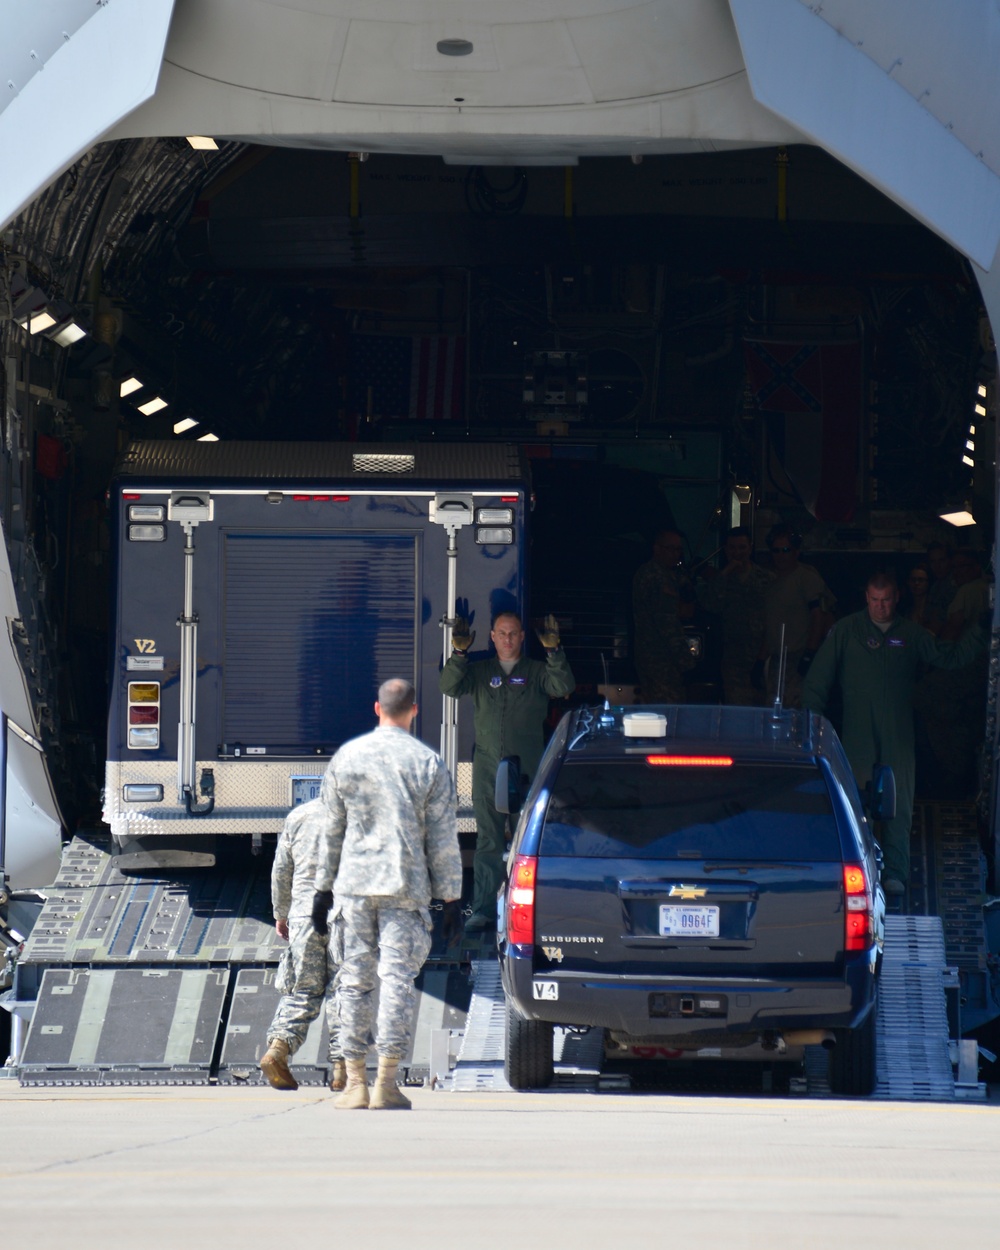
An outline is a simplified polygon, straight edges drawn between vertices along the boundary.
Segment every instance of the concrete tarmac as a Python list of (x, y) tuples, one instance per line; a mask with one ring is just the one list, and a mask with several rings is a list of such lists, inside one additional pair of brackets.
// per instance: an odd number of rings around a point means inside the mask
[(945, 1104), (611, 1093), (465, 1094), (415, 1089), (412, 1113), (336, 1112), (330, 1092), (314, 1088), (286, 1094), (264, 1088), (28, 1088), (0, 1080), (3, 1244), (13, 1248), (95, 1250), (338, 1248), (549, 1247), (661, 1247), (841, 1250), (850, 1244), (891, 1248), (992, 1247), (1000, 1230), (1000, 1107), (995, 1103)]

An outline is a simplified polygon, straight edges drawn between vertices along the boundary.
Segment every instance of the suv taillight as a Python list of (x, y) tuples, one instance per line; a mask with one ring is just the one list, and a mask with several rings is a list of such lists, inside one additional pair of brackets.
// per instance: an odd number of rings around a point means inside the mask
[(867, 950), (871, 944), (873, 915), (872, 909), (873, 904), (863, 869), (860, 865), (845, 864), (843, 869), (846, 909), (845, 908), (845, 952)]
[(508, 942), (520, 945), (534, 945), (535, 884), (538, 859), (534, 856), (518, 855), (515, 859), (511, 875), (508, 895), (506, 925)]

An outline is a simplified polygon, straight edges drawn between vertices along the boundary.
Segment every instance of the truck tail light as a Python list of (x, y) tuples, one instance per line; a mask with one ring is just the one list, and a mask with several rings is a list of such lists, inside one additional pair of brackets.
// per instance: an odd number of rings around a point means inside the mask
[(534, 945), (535, 909), (535, 888), (537, 868), (537, 857), (518, 855), (513, 865), (508, 892), (506, 925), (508, 940), (513, 944)]
[(845, 951), (865, 951), (871, 946), (873, 922), (873, 903), (863, 869), (860, 865), (845, 864), (843, 868), (845, 899)]
[(128, 748), (142, 750), (157, 749), (160, 744), (160, 682), (128, 682)]

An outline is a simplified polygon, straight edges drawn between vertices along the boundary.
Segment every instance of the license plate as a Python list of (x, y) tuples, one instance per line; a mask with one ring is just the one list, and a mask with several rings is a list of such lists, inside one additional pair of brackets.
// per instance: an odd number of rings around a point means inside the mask
[(660, 905), (660, 936), (718, 937), (720, 908), (716, 906), (694, 906)]
[(322, 780), (322, 776), (301, 776), (292, 778), (292, 799), (291, 806), (294, 807), (319, 797)]

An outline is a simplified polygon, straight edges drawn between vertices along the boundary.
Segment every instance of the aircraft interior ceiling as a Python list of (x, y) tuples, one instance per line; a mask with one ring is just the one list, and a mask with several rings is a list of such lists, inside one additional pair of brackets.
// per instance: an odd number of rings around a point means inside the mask
[[(318, 440), (503, 439), (525, 445), (535, 467), (534, 607), (594, 619), (594, 652), (607, 646), (623, 681), (628, 675), (627, 643), (615, 607), (656, 526), (672, 518), (687, 532), (692, 561), (712, 558), (727, 524), (747, 520), (762, 535), (776, 518), (793, 521), (852, 611), (863, 576), (877, 562), (904, 571), (934, 538), (956, 535), (938, 516), (946, 504), (972, 504), (977, 546), (992, 544), (994, 348), (975, 275), (965, 257), (820, 148), (803, 145), (672, 156), (585, 158), (576, 167), (454, 166), (430, 156), (353, 155), (220, 141), (218, 151), (194, 152), (184, 139), (138, 138), (99, 143), (38, 197), (1, 238), (12, 311), (0, 329), (6, 400), (5, 531), (25, 540), (11, 551), (15, 582), (21, 558), (44, 584), (40, 613), (22, 612), (51, 671), (36, 693), (37, 731), (52, 742), (51, 763), (69, 826), (97, 810), (104, 710), (108, 561), (105, 492), (116, 452), (131, 437)], [(857, 385), (836, 439), (848, 452), (819, 465), (823, 434), (812, 413), (806, 441), (792, 411), (769, 406), (752, 356), (760, 344), (816, 350)], [(44, 303), (87, 331), (67, 347), (18, 323)], [(433, 405), (410, 385), (422, 343), (440, 353), (440, 385)], [(144, 387), (122, 399), (119, 384), (134, 374)], [(158, 395), (168, 406), (147, 416), (138, 408)], [(733, 503), (735, 485), (751, 487), (750, 504)]]

